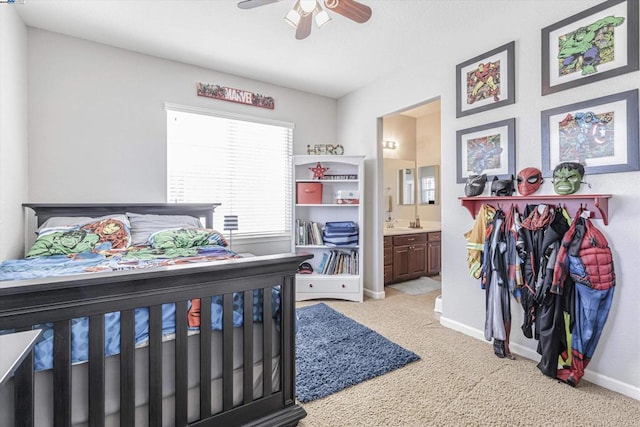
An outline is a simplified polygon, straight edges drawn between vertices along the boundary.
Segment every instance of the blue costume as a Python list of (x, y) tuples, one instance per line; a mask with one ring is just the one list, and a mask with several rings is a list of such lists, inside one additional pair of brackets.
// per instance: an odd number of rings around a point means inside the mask
[(598, 229), (594, 227), (589, 219), (582, 216), (582, 210), (579, 210), (569, 230), (564, 236), (556, 261), (551, 292), (561, 295), (566, 291), (565, 284), (569, 279), (575, 283), (574, 290), (575, 298), (572, 330), (572, 359), (571, 366), (557, 371), (557, 378), (573, 386), (577, 385), (584, 374), (584, 370), (593, 356), (609, 312), (616, 283), (612, 254), (605, 237)]

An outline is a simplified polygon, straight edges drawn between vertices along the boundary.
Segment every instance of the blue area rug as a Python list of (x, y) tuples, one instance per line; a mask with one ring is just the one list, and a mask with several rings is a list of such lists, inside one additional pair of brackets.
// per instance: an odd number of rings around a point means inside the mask
[(322, 302), (315, 305), (297, 308), (298, 328), (296, 339), (296, 393), (298, 401), (305, 403), (321, 398), (351, 386), (399, 368), (421, 358), (417, 355), (390, 341), (381, 335), (334, 310)]

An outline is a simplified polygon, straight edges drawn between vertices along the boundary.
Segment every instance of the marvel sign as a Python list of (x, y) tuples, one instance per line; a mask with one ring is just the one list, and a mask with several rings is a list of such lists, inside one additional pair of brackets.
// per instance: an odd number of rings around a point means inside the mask
[(237, 89), (214, 84), (203, 83), (199, 82), (197, 85), (197, 95), (210, 98), (232, 102), (264, 108), (270, 109), (274, 109), (275, 105), (273, 97), (263, 95), (244, 90)]

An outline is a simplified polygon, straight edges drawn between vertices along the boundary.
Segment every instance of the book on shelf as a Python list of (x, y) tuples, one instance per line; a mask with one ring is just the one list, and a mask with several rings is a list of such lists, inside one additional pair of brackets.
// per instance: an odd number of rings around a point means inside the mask
[(324, 253), (321, 261), (317, 270), (319, 274), (332, 275), (343, 274), (358, 275), (358, 251), (355, 249), (348, 252), (335, 249)]
[(325, 252), (324, 251), (322, 259), (318, 267), (317, 271), (321, 273), (323, 272), (329, 257), (329, 255)]
[(356, 174), (325, 174), (323, 178), (323, 180), (356, 180), (358, 179), (358, 175)]
[(322, 230), (322, 224), (311, 221), (302, 221), (298, 218), (296, 221), (296, 245), (304, 246), (307, 245), (315, 245), (320, 246), (324, 245), (324, 243), (321, 230)]

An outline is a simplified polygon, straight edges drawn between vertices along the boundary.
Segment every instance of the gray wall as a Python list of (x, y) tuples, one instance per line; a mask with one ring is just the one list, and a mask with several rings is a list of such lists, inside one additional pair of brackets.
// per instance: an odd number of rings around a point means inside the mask
[(22, 255), (23, 223), (23, 212), (20, 204), (27, 199), (27, 30), (13, 7), (0, 7), (0, 260), (18, 257)]
[[(598, 0), (548, 2), (551, 7), (541, 7), (545, 2), (524, 0), (516, 1), (485, 0), (481, 2), (464, 1), (464, 13), (460, 13), (461, 2), (438, 2), (439, 7), (456, 17), (455, 31), (447, 35), (445, 44), (424, 43), (433, 48), (414, 53), (423, 60), (423, 66), (408, 68), (348, 95), (338, 101), (338, 143), (358, 144), (366, 158), (366, 212), (375, 212), (365, 222), (365, 232), (372, 236), (372, 249), (365, 252), (366, 271), (365, 286), (368, 296), (379, 297), (384, 296), (382, 234), (384, 205), (381, 175), (382, 154), (379, 118), (440, 96), (442, 103), (442, 303), (443, 307), (442, 324), (481, 339), (484, 323), (484, 294), (478, 281), (469, 277), (467, 265), (464, 233), (473, 226), (473, 220), (458, 198), (464, 195), (463, 184), (456, 184), (455, 131), (512, 117), (516, 117), (516, 171), (527, 166), (541, 167), (540, 111), (640, 87), (640, 73), (636, 72), (542, 97), (540, 86), (541, 29), (602, 1)], [(611, 193), (609, 226), (604, 226), (601, 220), (593, 221), (606, 235), (613, 250), (618, 283), (608, 321), (594, 357), (586, 372), (586, 379), (640, 400), (640, 330), (636, 327), (640, 322), (640, 287), (636, 284), (640, 273), (637, 253), (640, 242), (640, 226), (637, 207), (640, 203), (640, 192), (634, 183), (640, 182), (640, 172), (586, 176), (591, 188), (583, 187), (581, 193)], [(455, 70), (457, 64), (511, 41), (516, 41), (516, 104), (455, 119)], [(536, 341), (526, 339), (520, 331), (522, 308), (513, 304), (512, 350), (534, 359), (540, 358), (535, 351)], [(555, 194), (548, 178), (539, 194)], [(523, 372), (523, 380), (528, 375), (539, 375), (539, 372)], [(425, 26), (430, 18), (425, 7)], [(490, 23), (478, 16), (487, 17), (490, 10)]]
[[(40, 30), (29, 29), (29, 178), (30, 200), (41, 202), (163, 202), (166, 198), (166, 127), (165, 102), (262, 117), (295, 123), (294, 139), (297, 155), (305, 152), (306, 144), (336, 141), (336, 100), (322, 97), (115, 48)], [(270, 110), (195, 96), (198, 81), (245, 89), (274, 97), (276, 108)]]

